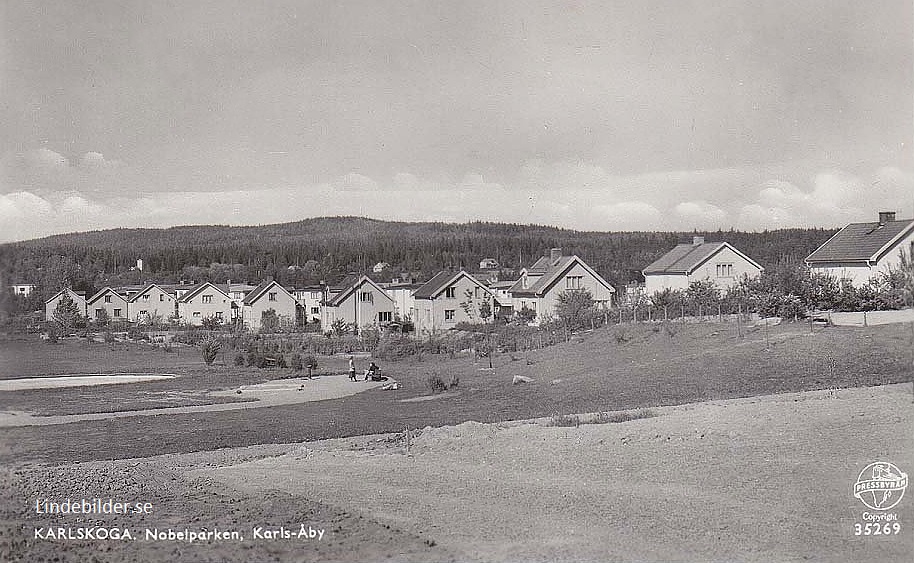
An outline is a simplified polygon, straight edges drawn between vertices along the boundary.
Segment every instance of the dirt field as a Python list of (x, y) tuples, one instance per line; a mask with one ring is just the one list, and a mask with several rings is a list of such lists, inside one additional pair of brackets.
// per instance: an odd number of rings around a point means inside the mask
[[(789, 394), (654, 409), (655, 417), (618, 423), (549, 428), (550, 418), (533, 423), (467, 424), (421, 431), (407, 442), (404, 435), (369, 436), (301, 444), (265, 446), (50, 468), (22, 468), (4, 474), (14, 511), (5, 515), (14, 560), (87, 561), (90, 553), (102, 560), (152, 561), (165, 559), (215, 561), (287, 560), (520, 561), (908, 561), (914, 550), (914, 498), (904, 498), (896, 509), (903, 531), (895, 537), (857, 537), (853, 530), (866, 508), (850, 493), (858, 472), (871, 460), (889, 461), (909, 472), (914, 465), (914, 408), (910, 384)], [(58, 552), (59, 543), (29, 538), (28, 532), (49, 520), (24, 508), (39, 490), (42, 496), (77, 495), (148, 499), (157, 507), (151, 516), (115, 518), (117, 526), (195, 528), (221, 526), (249, 533), (258, 524), (300, 530), (301, 524), (327, 530), (321, 541), (249, 539), (237, 544), (153, 542), (69, 542), (67, 552)]]

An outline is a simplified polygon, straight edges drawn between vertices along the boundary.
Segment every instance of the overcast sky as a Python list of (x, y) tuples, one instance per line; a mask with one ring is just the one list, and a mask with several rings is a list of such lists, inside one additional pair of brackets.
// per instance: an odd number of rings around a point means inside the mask
[(396, 220), (489, 220), (547, 224), (589, 230), (767, 229), (794, 226), (835, 226), (873, 219), (879, 209), (897, 210), (900, 217), (914, 217), (914, 4), (909, 0), (757, 0), (510, 2), (394, 2), (146, 2), (93, 0), (84, 2), (2, 2), (0, 16), (0, 242), (64, 232), (126, 226), (275, 223), (325, 215), (357, 215)]

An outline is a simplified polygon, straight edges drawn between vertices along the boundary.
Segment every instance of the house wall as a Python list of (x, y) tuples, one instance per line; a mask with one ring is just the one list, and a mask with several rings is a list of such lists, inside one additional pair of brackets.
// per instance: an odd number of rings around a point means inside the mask
[(323, 297), (323, 291), (318, 289), (316, 290), (296, 290), (295, 295), (297, 302), (303, 307), (308, 322), (321, 321), (321, 301)]
[(589, 291), (598, 307), (611, 306), (613, 291), (604, 285), (585, 268), (580, 263), (575, 263), (573, 267), (554, 283), (552, 287), (538, 300), (537, 309), (537, 323), (555, 316), (555, 308), (560, 294), (575, 287), (569, 287), (567, 281), (569, 277), (581, 277), (580, 289), (585, 289)]
[[(46, 320), (49, 321), (53, 320), (53, 315), (57, 307), (59, 302), (63, 298), (62, 292), (60, 295), (46, 302)], [(69, 296), (80, 310), (80, 314), (84, 316), (86, 315), (86, 299), (69, 290)]]
[[(736, 284), (744, 275), (753, 278), (757, 277), (762, 273), (760, 269), (728, 247), (724, 247), (692, 273), (688, 278), (689, 283), (696, 281), (711, 280), (721, 289), (726, 289)], [(718, 275), (718, 265), (732, 265), (732, 275)]]
[[(243, 320), (249, 329), (256, 331), (260, 330), (263, 313), (270, 309), (274, 310), (279, 318), (281, 326), (294, 326), (296, 319), (296, 311), (297, 303), (295, 299), (285, 291), (275, 287), (271, 288), (252, 304), (245, 304), (242, 309), (242, 314)], [(269, 297), (271, 293), (275, 294), (275, 301), (270, 301)]]
[[(415, 304), (413, 308), (417, 311), (417, 316), (413, 320), (415, 324), (417, 334), (428, 333), (437, 330), (447, 330), (452, 328), (460, 322), (481, 322), (478, 311), (478, 306), (482, 303), (484, 296), (488, 295), (490, 303), (493, 307), (493, 314), (495, 304), (494, 300), (485, 287), (475, 282), (467, 276), (461, 276), (449, 286), (454, 288), (454, 297), (446, 297), (447, 293), (446, 289), (441, 291), (434, 299), (415, 299)], [(466, 294), (467, 289), (472, 292), (471, 310), (472, 314), (468, 314), (461, 305), (461, 303), (469, 303)], [(454, 311), (449, 319), (447, 311)]]
[[(186, 302), (182, 301), (178, 303), (178, 309), (180, 318), (188, 324), (195, 326), (201, 326), (204, 318), (212, 316), (217, 317), (221, 317), (223, 322), (230, 322), (232, 312), (231, 305), (231, 299), (225, 294), (213, 287), (208, 287), (198, 293), (190, 300)], [(212, 303), (203, 303), (203, 297), (211, 294), (212, 298)]]
[(385, 290), (394, 302), (395, 314), (402, 318), (409, 317), (412, 321), (412, 311), (415, 306), (415, 300), (413, 297), (414, 289), (408, 288), (396, 288)]
[(684, 274), (649, 274), (645, 276), (645, 291), (648, 297), (652, 296), (655, 292), (662, 291), (668, 288), (672, 290), (683, 290), (687, 288), (689, 283), (688, 277)]
[[(97, 319), (98, 309), (104, 309), (107, 313), (109, 320), (127, 321), (129, 317), (128, 303), (126, 299), (122, 296), (113, 291), (107, 291), (91, 303), (87, 303), (87, 315), (91, 321)], [(111, 297), (110, 302), (106, 302), (106, 295)]]
[[(330, 329), (332, 324), (338, 319), (361, 328), (365, 326), (379, 324), (379, 314), (387, 313), (392, 321), (395, 310), (393, 300), (382, 290), (367, 282), (362, 282), (357, 289), (353, 292), (341, 303), (337, 307), (323, 306), (322, 329), (326, 331)], [(370, 301), (362, 301), (361, 295), (364, 291), (371, 295)]]
[(867, 284), (873, 279), (877, 279), (895, 269), (899, 268), (901, 263), (901, 256), (903, 251), (910, 259), (914, 252), (914, 232), (912, 232), (891, 249), (873, 266), (844, 264), (832, 264), (810, 267), (810, 272), (827, 274), (838, 279), (848, 279), (857, 288)]
[(176, 299), (171, 295), (156, 286), (141, 295), (137, 299), (129, 304), (128, 319), (133, 322), (143, 322), (150, 317), (157, 315), (164, 321), (176, 313)]

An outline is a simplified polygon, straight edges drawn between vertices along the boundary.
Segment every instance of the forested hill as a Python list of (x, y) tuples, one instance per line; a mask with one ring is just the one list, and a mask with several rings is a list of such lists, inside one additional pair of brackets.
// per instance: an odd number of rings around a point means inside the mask
[[(410, 271), (426, 277), (443, 268), (476, 269), (481, 258), (494, 257), (503, 267), (518, 269), (557, 246), (567, 254), (578, 254), (615, 285), (639, 279), (638, 271), (679, 242), (690, 241), (693, 235), (704, 235), (707, 241), (727, 241), (768, 268), (779, 263), (797, 263), (833, 234), (835, 230), (813, 229), (789, 229), (753, 233), (733, 231), (675, 233), (665, 232), (585, 232), (541, 226), (475, 222), (465, 224), (389, 222), (355, 217), (313, 218), (293, 223), (244, 227), (214, 226), (191, 226), (162, 229), (117, 229), (55, 236), (23, 242), (0, 245), (0, 276), (3, 282), (40, 282), (44, 293), (65, 279), (92, 290), (107, 284), (141, 283), (146, 280), (258, 281), (269, 275), (287, 284), (301, 285), (324, 280), (331, 283), (349, 272), (368, 272), (378, 261), (391, 264), (387, 277)], [(143, 272), (129, 271), (139, 257), (144, 261)]]

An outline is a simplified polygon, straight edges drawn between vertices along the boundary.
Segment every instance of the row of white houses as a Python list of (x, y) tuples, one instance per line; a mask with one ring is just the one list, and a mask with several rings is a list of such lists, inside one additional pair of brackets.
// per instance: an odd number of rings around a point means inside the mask
[[(142, 323), (154, 319), (176, 318), (191, 325), (201, 325), (208, 316), (226, 323), (243, 322), (252, 330), (259, 330), (265, 312), (273, 310), (281, 323), (320, 322), (325, 331), (338, 322), (357, 327), (386, 325), (398, 319), (411, 319), (418, 335), (451, 328), (462, 322), (477, 322), (527, 309), (536, 324), (554, 316), (556, 304), (562, 291), (588, 290), (599, 308), (612, 305), (615, 289), (577, 255), (564, 255), (559, 248), (551, 251), (520, 272), (517, 281), (485, 281), (464, 270), (441, 272), (422, 284), (378, 284), (366, 275), (351, 275), (335, 286), (287, 288), (272, 280), (257, 285), (204, 283), (196, 285), (148, 284), (144, 286), (105, 288), (88, 298), (69, 290), (63, 290), (46, 302), (46, 315), (49, 321), (65, 292), (89, 319), (104, 318)], [(904, 251), (914, 256), (914, 220), (895, 220), (895, 213), (883, 212), (876, 223), (850, 223), (805, 259), (810, 271), (830, 274), (860, 285), (898, 266)], [(645, 284), (639, 290), (648, 296), (665, 289), (686, 289), (693, 281), (710, 280), (723, 290), (745, 277), (756, 277), (764, 270), (757, 262), (725, 241), (709, 243), (696, 236), (691, 243), (679, 244), (643, 270)]]
[(291, 290), (274, 281), (265, 281), (258, 285), (205, 283), (194, 285), (147, 284), (143, 286), (106, 287), (88, 298), (69, 289), (63, 290), (45, 302), (46, 318), (52, 320), (61, 298), (66, 294), (87, 318), (141, 323), (174, 319), (192, 325), (203, 325), (204, 319), (214, 318), (223, 323), (243, 322), (251, 330), (259, 330), (265, 312), (272, 310), (281, 322), (291, 324), (301, 320), (320, 321), (325, 331), (338, 322), (357, 327), (387, 325), (398, 319), (411, 319), (418, 334), (449, 329), (462, 322), (482, 322), (526, 308), (537, 323), (553, 316), (558, 296), (566, 290), (589, 290), (598, 306), (610, 306), (615, 289), (579, 257), (562, 255), (560, 248), (552, 251), (521, 272), (519, 279), (511, 282), (486, 283), (465, 270), (439, 273), (423, 284), (379, 284), (366, 275), (348, 277), (335, 286), (318, 286)]

